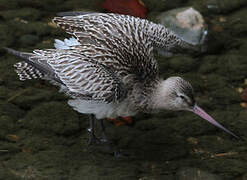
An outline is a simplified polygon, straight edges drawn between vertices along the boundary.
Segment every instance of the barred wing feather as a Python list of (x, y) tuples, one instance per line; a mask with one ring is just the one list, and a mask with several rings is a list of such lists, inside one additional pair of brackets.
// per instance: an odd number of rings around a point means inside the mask
[(39, 50), (34, 51), (36, 57), (43, 58), (47, 59), (47, 63), (53, 68), (56, 74), (63, 83), (69, 90), (70, 94), (75, 96), (92, 100), (107, 102), (116, 102), (120, 101), (125, 97), (126, 91), (120, 79), (109, 69), (105, 66), (99, 63), (84, 56), (74, 52), (70, 50), (66, 51), (67, 50), (54, 50), (50, 49), (45, 51)]
[[(129, 16), (115, 14), (93, 13), (80, 16), (54, 17), (53, 21), (68, 33), (74, 35), (81, 44), (80, 49), (81, 53), (85, 52), (90, 56), (97, 54), (97, 61), (107, 66), (113, 66), (112, 63), (117, 64), (113, 68), (119, 72), (127, 72), (127, 74), (135, 74), (140, 81), (146, 80), (146, 77), (155, 78), (158, 76), (158, 68), (156, 60), (153, 57), (153, 46), (147, 35), (143, 29), (146, 25), (147, 21)], [(108, 59), (110, 63), (103, 57), (108, 57), (108, 53), (112, 57)], [(97, 53), (93, 51), (97, 49)]]

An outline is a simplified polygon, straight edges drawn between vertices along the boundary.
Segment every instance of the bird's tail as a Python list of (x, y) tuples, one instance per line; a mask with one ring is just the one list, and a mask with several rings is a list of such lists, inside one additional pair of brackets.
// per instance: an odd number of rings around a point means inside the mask
[(24, 61), (20, 61), (22, 62), (19, 62), (15, 64), (14, 63), (15, 70), (19, 77), (19, 79), (23, 81), (29, 79), (33, 79), (42, 78), (44, 77), (43, 73), (42, 73), (37, 69), (31, 65), (30, 65)]
[(5, 47), (4, 49), (9, 53), (21, 58), (25, 60), (14, 64), (15, 70), (19, 77), (19, 79), (23, 81), (28, 79), (32, 79), (43, 78), (44, 76), (44, 74), (36, 67), (34, 63), (29, 60), (29, 58), (32, 54), (31, 53), (27, 53), (18, 51), (8, 48)]

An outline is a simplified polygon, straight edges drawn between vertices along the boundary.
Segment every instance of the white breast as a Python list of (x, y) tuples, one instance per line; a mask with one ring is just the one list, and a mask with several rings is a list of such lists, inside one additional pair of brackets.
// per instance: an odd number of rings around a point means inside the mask
[(86, 114), (93, 114), (95, 115), (97, 119), (107, 118), (111, 118), (131, 116), (135, 115), (137, 112), (132, 110), (134, 109), (130, 107), (128, 102), (126, 100), (120, 103), (108, 103), (100, 102), (90, 101), (79, 99), (72, 99), (68, 101), (68, 104), (73, 107), (73, 109), (81, 113)]

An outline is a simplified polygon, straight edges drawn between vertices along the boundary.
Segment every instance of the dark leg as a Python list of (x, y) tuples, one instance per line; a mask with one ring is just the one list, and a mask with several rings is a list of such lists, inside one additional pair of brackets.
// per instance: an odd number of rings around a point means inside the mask
[(94, 143), (94, 142), (99, 143), (99, 140), (96, 138), (95, 133), (95, 126), (94, 128), (95, 122), (95, 116), (92, 114), (89, 115), (90, 121), (90, 128), (88, 130), (90, 134), (89, 140), (88, 143), (90, 145)]
[(99, 121), (102, 134), (103, 138), (102, 136), (102, 141), (104, 142), (108, 142), (109, 140), (106, 134), (106, 129), (103, 122), (103, 119), (100, 119)]
[(88, 143), (89, 145), (96, 144), (100, 144), (102, 148), (102, 151), (105, 152), (110, 153), (108, 152), (113, 153), (116, 158), (119, 158), (128, 156), (128, 154), (124, 153), (119, 149), (118, 148), (116, 144), (110, 141), (109, 140), (106, 134), (106, 129), (103, 123), (103, 119), (99, 119), (99, 125), (101, 129), (103, 138), (100, 141), (95, 135), (95, 116), (92, 114), (89, 115), (90, 121), (90, 128), (88, 130), (89, 134), (90, 134)]
[(127, 157), (128, 155), (128, 154), (123, 152), (119, 149), (115, 143), (110, 140), (109, 139), (106, 134), (106, 129), (103, 122), (103, 119), (100, 119), (99, 122), (102, 134), (102, 137), (101, 142), (107, 143), (105, 145), (112, 151), (113, 151), (114, 156), (117, 158)]

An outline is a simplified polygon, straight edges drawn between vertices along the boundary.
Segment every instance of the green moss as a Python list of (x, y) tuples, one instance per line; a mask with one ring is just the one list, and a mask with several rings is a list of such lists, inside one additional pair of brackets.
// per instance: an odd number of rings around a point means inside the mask
[(1, 82), (2, 84), (10, 89), (17, 89), (15, 88), (19, 87), (24, 83), (18, 80), (16, 72), (15, 73), (13, 65), (18, 61), (16, 60), (19, 58), (16, 58), (13, 56), (2, 56), (2, 61), (0, 61), (0, 76)]
[(215, 74), (212, 73), (212, 74), (205, 75), (204, 78), (204, 82), (205, 86), (209, 92), (212, 91), (214, 91), (218, 89), (221, 89), (227, 86), (228, 82), (228, 79), (224, 76), (219, 75)]
[(234, 81), (239, 82), (243, 80), (246, 76), (247, 62), (245, 56), (237, 54), (233, 54), (229, 53), (219, 57), (217, 63), (220, 68), (216, 71), (223, 76), (227, 77), (230, 81)]
[(189, 0), (189, 3), (188, 1), (187, 6), (191, 6), (197, 10), (201, 13), (204, 14), (208, 13), (208, 9), (206, 7), (205, 1), (203, 0)]
[(234, 103), (239, 103), (240, 101), (240, 97), (235, 88), (234, 88), (229, 85), (229, 81), (226, 76), (221, 76), (213, 74), (211, 74), (206, 76), (205, 77), (205, 88), (207, 88), (208, 94), (208, 95), (212, 100), (212, 104), (219, 105), (228, 105)]
[(7, 134), (9, 133), (13, 133), (14, 129), (15, 129), (15, 125), (14, 121), (11, 117), (4, 115), (0, 115), (0, 139), (5, 139)]
[(247, 50), (246, 52), (247, 46), (247, 38), (242, 38), (244, 37), (240, 38), (239, 42), (240, 40), (240, 45), (239, 50), (240, 54), (242, 54), (246, 56), (247, 54)]
[(210, 173), (197, 168), (181, 168), (176, 174), (176, 179), (179, 180), (224, 180), (221, 177)]
[(213, 104), (218, 105), (222, 105), (226, 106), (227, 105), (236, 103), (240, 103), (241, 100), (240, 99), (239, 95), (234, 88), (226, 87), (225, 88), (217, 89), (213, 90), (215, 91), (210, 91), (209, 95), (210, 95), (213, 100)]
[(22, 9), (14, 10), (10, 10), (2, 11), (0, 14), (5, 20), (8, 20), (18, 18), (26, 20), (37, 20), (41, 18), (41, 12), (39, 10), (32, 8), (20, 8)]
[(159, 72), (161, 77), (168, 78), (171, 70), (172, 71), (174, 70), (170, 69), (169, 62), (169, 58), (156, 55), (156, 57), (155, 57), (158, 62), (159, 68)]
[(148, 15), (147, 19), (153, 22), (158, 23), (159, 22), (157, 18), (157, 17), (160, 13), (156, 11), (154, 12), (149, 12)]
[(219, 68), (217, 62), (217, 56), (213, 55), (208, 55), (210, 56), (204, 56), (203, 59), (200, 60), (201, 62), (199, 69), (199, 73), (203, 73), (204, 74), (208, 73), (212, 73)]
[(43, 36), (49, 35), (51, 33), (51, 29), (52, 29), (48, 24), (41, 22), (30, 22), (26, 24), (19, 25), (18, 28), (22, 33), (29, 34), (34, 34), (40, 37)]
[(8, 95), (8, 90), (9, 92), (8, 88), (7, 88), (4, 86), (0, 86), (0, 100), (4, 100), (7, 99)]
[(66, 105), (62, 103), (56, 102), (51, 102), (47, 103), (44, 103), (36, 107), (31, 111), (28, 113), (23, 122), (26, 127), (36, 132), (47, 132), (51, 133), (51, 132), (62, 135), (67, 135), (72, 134), (78, 131), (79, 129), (79, 119), (76, 113), (71, 108)]
[(66, 4), (65, 6), (66, 1), (64, 0), (47, 0), (39, 1), (25, 0), (21, 0), (24, 1), (29, 1), (26, 3), (29, 3), (31, 7), (35, 6), (40, 9), (47, 12), (53, 12), (55, 13), (61, 11), (65, 11), (63, 10), (67, 9)]
[[(173, 136), (169, 136), (169, 131), (166, 131), (166, 129), (161, 130), (159, 129), (158, 129), (151, 131), (141, 133), (138, 138), (133, 139), (133, 143), (132, 147), (135, 148), (136, 154), (139, 158), (146, 159), (146, 160), (165, 161), (175, 159), (186, 156), (188, 152), (186, 146), (183, 139), (176, 135), (172, 137)], [(183, 146), (185, 148), (179, 148), (179, 146)]]
[(231, 23), (228, 23), (225, 25), (229, 30), (231, 34), (231, 36), (238, 37), (241, 39), (243, 39), (244, 38), (246, 33), (247, 33), (247, 23), (244, 19), (243, 16), (244, 18), (247, 14), (247, 9), (245, 8), (243, 8), (233, 13), (229, 16), (229, 20), (227, 20)]
[(146, 6), (151, 11), (162, 11), (170, 9), (176, 8), (180, 6), (182, 6), (183, 2), (183, 0), (168, 0), (164, 1), (156, 0), (143, 0), (143, 1)]
[(80, 10), (78, 11), (82, 10), (86, 10), (84, 9), (96, 11), (98, 10), (102, 10), (101, 7), (101, 2), (102, 4), (103, 0), (93, 0), (95, 1), (87, 0), (82, 1), (74, 0), (69, 0), (71, 1), (67, 1), (64, 3), (64, 7), (68, 8), (69, 9)]
[(22, 35), (19, 40), (20, 43), (22, 47), (27, 47), (35, 45), (39, 40), (39, 37), (34, 35), (28, 34), (24, 35)]
[(0, 24), (0, 48), (4, 47), (9, 46), (15, 42), (15, 37), (13, 35), (12, 31), (8, 29), (11, 28), (7, 25)]
[(247, 112), (244, 108), (244, 110), (240, 110), (239, 114), (233, 123), (234, 123), (235, 127), (236, 128), (237, 128), (239, 133), (244, 137), (246, 137), (247, 135), (246, 129), (247, 127), (246, 120), (247, 116)]
[[(25, 89), (20, 89), (12, 94), (12, 96), (8, 100), (15, 104), (24, 109), (29, 109), (40, 103), (49, 101), (54, 100), (58, 100), (65, 99), (63, 95), (64, 94), (59, 94), (56, 89), (52, 90), (40, 89), (32, 87), (29, 87)], [(30, 81), (29, 83), (31, 83)], [(60, 97), (61, 96), (63, 97)]]
[(242, 180), (247, 180), (247, 173), (245, 173), (242, 178)]
[(11, 9), (18, 8), (18, 2), (15, 0), (1, 0), (0, 3), (0, 10), (3, 11), (7, 9)]
[(196, 59), (193, 58), (188, 56), (175, 56), (171, 58), (170, 57), (169, 62), (170, 68), (174, 69), (177, 72), (187, 72), (193, 70), (197, 65)]
[(0, 171), (0, 179), (4, 179), (8, 180), (6, 179), (11, 180), (18, 180), (21, 178), (17, 176), (16, 176), (12, 173), (6, 168), (1, 168)]
[(217, 13), (228, 13), (236, 9), (238, 9), (243, 6), (246, 6), (247, 4), (245, 0), (239, 0), (235, 1), (227, 0), (208, 0), (207, 2), (207, 6), (210, 12)]
[(20, 108), (15, 105), (10, 103), (0, 102), (0, 116), (8, 116), (15, 120), (17, 120), (21, 118), (22, 116), (23, 118), (24, 112), (24, 111), (20, 109)]
[(205, 86), (204, 85), (204, 81), (202, 77), (199, 73), (188, 72), (186, 73), (181, 74), (181, 78), (182, 77), (189, 82), (190, 82), (191, 86), (192, 85), (195, 92), (200, 92), (204, 91)]

